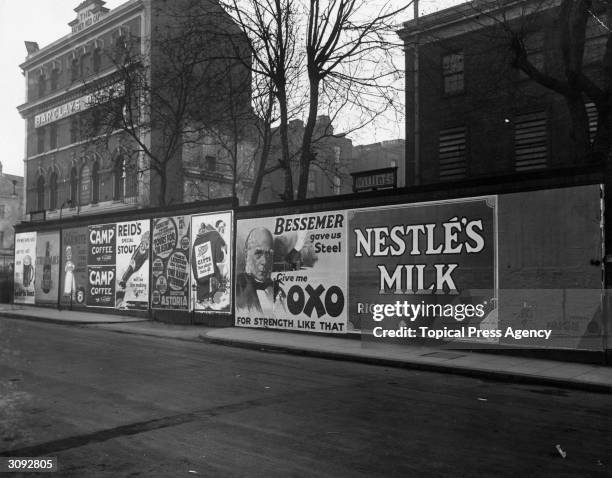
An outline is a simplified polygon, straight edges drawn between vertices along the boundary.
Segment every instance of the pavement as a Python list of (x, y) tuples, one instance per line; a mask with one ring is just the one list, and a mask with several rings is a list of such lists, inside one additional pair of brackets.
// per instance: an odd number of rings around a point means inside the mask
[(341, 360), (462, 375), (501, 381), (542, 385), (612, 394), (612, 366), (579, 363), (487, 353), (482, 351), (442, 349), (438, 347), (374, 342), (365, 337), (361, 339), (238, 327), (214, 328), (196, 325), (175, 325), (134, 317), (7, 304), (0, 304), (0, 317), (49, 322), (66, 325), (94, 327), (120, 333), (136, 334), (246, 348), (265, 351), (272, 351), (337, 360)]

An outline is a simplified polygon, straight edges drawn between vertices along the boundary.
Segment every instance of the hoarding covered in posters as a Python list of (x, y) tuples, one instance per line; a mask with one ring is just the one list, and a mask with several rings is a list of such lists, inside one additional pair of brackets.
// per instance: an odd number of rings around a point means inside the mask
[(240, 220), (237, 226), (235, 299), (236, 326), (261, 327), (314, 332), (345, 333), (347, 321), (346, 234), (346, 213), (341, 211), (326, 212)]
[(34, 304), (35, 298), (35, 274), (36, 252), (36, 242), (37, 232), (26, 232), (15, 234), (15, 255), (14, 278), (14, 303)]
[(116, 264), (115, 307), (119, 309), (147, 309), (149, 302), (149, 266), (150, 244), (150, 220), (124, 222), (116, 224)]
[(232, 212), (211, 213), (191, 216), (191, 258), (190, 262), (191, 276), (191, 297), (193, 310), (197, 312), (212, 312), (231, 313), (231, 286), (232, 282), (231, 273), (231, 262), (233, 218)]
[(85, 302), (86, 292), (88, 281), (87, 269), (88, 263), (88, 227), (79, 227), (77, 228), (66, 229), (62, 231), (62, 259), (60, 271), (61, 275), (60, 284), (60, 304), (65, 305), (76, 304), (83, 305)]
[(115, 224), (105, 224), (103, 225), (93, 225), (88, 227), (88, 259), (86, 305), (96, 307), (115, 307), (115, 287), (116, 267), (115, 269), (117, 235)]
[(35, 302), (38, 304), (57, 304), (58, 296), (60, 241), (59, 230), (52, 232), (41, 232), (37, 234), (36, 249), (35, 285)]
[(175, 216), (155, 219), (153, 223), (152, 236), (152, 277), (151, 308), (158, 309), (189, 310), (190, 261), (190, 216)]
[(349, 212), (349, 269), (350, 284), (349, 307), (349, 329), (372, 331), (377, 338), (383, 330), (402, 331), (411, 328), (415, 335), (397, 336), (465, 340), (473, 342), (498, 342), (497, 331), (497, 246), (496, 223), (497, 197), (487, 197), (353, 210)]

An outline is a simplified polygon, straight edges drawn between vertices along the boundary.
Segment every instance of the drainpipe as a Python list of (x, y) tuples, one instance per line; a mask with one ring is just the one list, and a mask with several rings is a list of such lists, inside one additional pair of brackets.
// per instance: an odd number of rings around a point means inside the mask
[(416, 32), (414, 38), (414, 63), (413, 68), (414, 100), (413, 99), (414, 110), (414, 185), (420, 185), (420, 114), (419, 91), (419, 32), (418, 30), (419, 26), (418, 22), (419, 18), (419, 0), (413, 0), (414, 12), (414, 22)]

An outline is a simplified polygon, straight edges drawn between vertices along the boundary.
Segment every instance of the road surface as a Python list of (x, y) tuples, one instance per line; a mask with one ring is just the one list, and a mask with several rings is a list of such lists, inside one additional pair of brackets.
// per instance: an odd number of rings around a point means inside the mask
[(57, 456), (60, 472), (40, 476), (93, 477), (257, 477), (494, 476), (501, 477), (554, 476), (612, 476), (612, 396), (533, 385), (518, 385), (457, 376), (255, 351), (208, 344), (119, 333), (92, 327), (68, 326), (0, 318), (0, 454), (4, 456)]

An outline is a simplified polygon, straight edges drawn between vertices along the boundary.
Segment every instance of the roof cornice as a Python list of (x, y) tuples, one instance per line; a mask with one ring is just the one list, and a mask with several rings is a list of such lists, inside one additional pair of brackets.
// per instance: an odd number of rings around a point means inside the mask
[(141, 0), (130, 0), (112, 10), (101, 20), (90, 27), (80, 32), (74, 34), (70, 33), (42, 48), (34, 53), (27, 56), (26, 61), (19, 65), (23, 71), (38, 67), (39, 65), (48, 61), (58, 54), (61, 50), (71, 46), (71, 44), (81, 42), (89, 36), (95, 35), (106, 29), (111, 25), (116, 22), (122, 21), (127, 16), (131, 15), (135, 12), (144, 8), (144, 2)]

